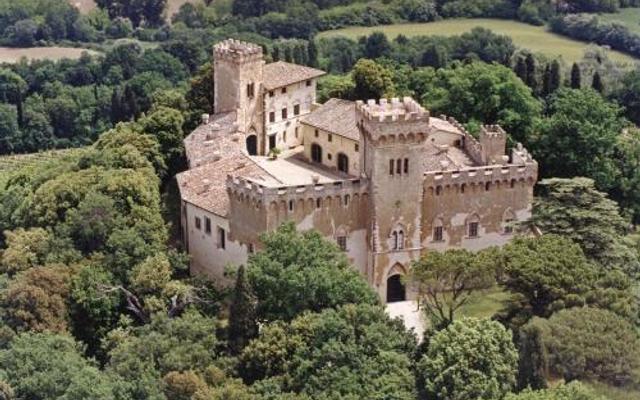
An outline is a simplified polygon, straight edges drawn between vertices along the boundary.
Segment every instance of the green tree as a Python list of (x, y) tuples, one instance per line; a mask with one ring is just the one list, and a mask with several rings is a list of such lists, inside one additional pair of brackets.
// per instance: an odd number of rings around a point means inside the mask
[(617, 139), (626, 123), (621, 114), (621, 108), (608, 102), (598, 93), (590, 89), (577, 90), (573, 89), (560, 89), (551, 98), (548, 107), (548, 117), (543, 119), (538, 126), (538, 133), (533, 142), (533, 154), (540, 164), (542, 175), (546, 177), (568, 177), (583, 176), (595, 179), (598, 189), (607, 190), (614, 186), (617, 173), (613, 156)]
[(580, 66), (576, 63), (572, 64), (571, 75), (570, 87), (573, 89), (579, 89), (582, 87), (581, 78), (581, 71)]
[(602, 79), (599, 72), (597, 70), (594, 74), (592, 82), (592, 88), (596, 91), (602, 94), (604, 91), (604, 85), (602, 81)]
[(544, 344), (542, 328), (536, 319), (520, 328), (518, 334), (519, 338), (518, 345), (519, 356), (518, 371), (518, 388), (522, 390), (528, 388), (537, 390), (546, 388), (549, 366), (548, 355)]
[(52, 251), (53, 239), (50, 233), (41, 228), (32, 228), (28, 230), (20, 228), (14, 231), (5, 231), (6, 247), (0, 254), (0, 267), (2, 272), (12, 275), (18, 272), (24, 271), (31, 268), (44, 265), (47, 259), (48, 254)]
[(184, 122), (181, 112), (175, 109), (160, 106), (155, 109), (148, 115), (140, 119), (138, 123), (142, 132), (155, 137), (160, 145), (160, 149), (170, 172), (175, 171), (178, 167), (180, 160), (184, 152), (184, 148), (183, 144), (184, 134), (182, 127)]
[(19, 128), (17, 122), (18, 115), (15, 107), (8, 104), (0, 104), (0, 154), (9, 154), (13, 152), (19, 139)]
[(369, 59), (375, 59), (389, 55), (391, 51), (391, 46), (389, 42), (385, 33), (381, 32), (374, 32), (367, 37), (364, 46), (364, 56)]
[(544, 328), (543, 337), (549, 355), (550, 365), (553, 371), (568, 380), (583, 379), (599, 379), (614, 385), (624, 385), (635, 379), (635, 371), (640, 365), (640, 341), (634, 327), (628, 322), (616, 315), (606, 310), (585, 307), (563, 310), (553, 315), (547, 322), (543, 323)]
[(2, 375), (14, 390), (17, 398), (24, 399), (35, 399), (52, 400), (57, 399), (80, 400), (92, 398), (108, 400), (115, 399), (115, 383), (92, 362), (83, 357), (83, 347), (68, 336), (45, 333), (36, 334), (32, 333), (26, 333), (15, 338), (6, 349), (0, 350), (0, 371)]
[(289, 320), (306, 310), (318, 311), (350, 303), (376, 304), (378, 299), (377, 295), (357, 272), (349, 264), (343, 252), (334, 244), (327, 241), (318, 232), (312, 231), (297, 233), (294, 223), (286, 223), (273, 232), (264, 234), (261, 239), (265, 249), (250, 257), (247, 268), (249, 282), (257, 297), (257, 315), (259, 319), (268, 321), (281, 319)]
[(525, 59), (526, 70), (525, 83), (533, 90), (534, 94), (538, 92), (539, 88), (537, 76), (537, 63), (532, 53), (528, 53)]
[(436, 329), (442, 329), (453, 322), (456, 311), (468, 302), (472, 295), (479, 291), (492, 287), (495, 283), (495, 270), (490, 262), (481, 254), (473, 253), (463, 249), (452, 249), (445, 252), (433, 252), (422, 257), (414, 263), (411, 272), (411, 284), (417, 287), (420, 306), (424, 308), (432, 323)]
[(528, 389), (516, 394), (511, 393), (506, 395), (505, 400), (607, 400), (603, 397), (598, 395), (593, 391), (579, 382), (575, 381), (570, 383), (561, 385), (552, 389), (540, 390), (534, 390)]
[(392, 72), (388, 69), (372, 60), (366, 59), (360, 59), (355, 65), (351, 74), (355, 86), (353, 94), (355, 98), (363, 100), (384, 98), (394, 96), (395, 90), (392, 78)]
[(458, 65), (454, 68), (440, 69), (436, 71), (431, 82), (423, 82), (424, 91), (421, 100), (435, 115), (444, 114), (450, 115), (462, 121), (475, 121), (490, 124), (501, 124), (515, 140), (527, 143), (534, 126), (534, 122), (541, 112), (541, 105), (533, 96), (531, 90), (509, 69), (500, 65), (491, 65), (483, 63), (472, 63), (467, 65)]
[(624, 236), (627, 229), (627, 222), (620, 216), (617, 204), (613, 201), (607, 198), (606, 194), (596, 190), (593, 180), (585, 178), (564, 179), (554, 178), (539, 182), (539, 195), (534, 202), (532, 218), (531, 222), (546, 233), (561, 235), (580, 245), (585, 255), (607, 269), (620, 268), (632, 275), (638, 271), (638, 263), (637, 256)]
[(413, 375), (411, 358), (415, 348), (415, 337), (405, 330), (401, 320), (390, 320), (382, 307), (363, 304), (350, 304), (333, 309), (326, 309), (319, 313), (304, 313), (289, 323), (279, 321), (267, 324), (261, 330), (260, 335), (247, 346), (240, 357), (239, 369), (247, 382), (256, 382), (253, 386), (270, 385), (269, 392), (284, 393), (290, 392), (307, 394), (312, 398), (332, 399), (351, 398), (414, 400), (415, 383)]
[(550, 78), (549, 93), (553, 93), (561, 87), (562, 83), (562, 75), (560, 63), (557, 59), (554, 59), (551, 64), (550, 74)]
[(228, 343), (232, 353), (237, 354), (246, 346), (249, 340), (257, 336), (258, 330), (256, 313), (255, 308), (255, 297), (251, 288), (246, 280), (244, 266), (240, 266), (238, 270), (232, 300), (229, 311)]
[(417, 364), (418, 382), (424, 389), (425, 399), (469, 400), (484, 399), (490, 400), (501, 398), (513, 388), (516, 382), (516, 373), (518, 358), (517, 352), (511, 338), (511, 334), (499, 323), (485, 319), (474, 319), (466, 318), (452, 323), (444, 330), (440, 331), (430, 338), (428, 348)]

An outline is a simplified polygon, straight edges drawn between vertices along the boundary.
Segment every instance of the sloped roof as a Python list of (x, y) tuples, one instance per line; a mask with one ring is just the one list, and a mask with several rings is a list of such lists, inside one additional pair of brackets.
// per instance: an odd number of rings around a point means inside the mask
[(355, 102), (333, 98), (312, 112), (301, 118), (301, 122), (322, 130), (357, 141), (359, 140), (359, 130), (356, 124)]
[(225, 156), (217, 161), (208, 163), (181, 173), (176, 176), (178, 185), (182, 199), (198, 207), (225, 218), (229, 211), (229, 197), (227, 193), (226, 181), (227, 175), (238, 176), (260, 180), (273, 178), (249, 157), (241, 153), (237, 153)]
[(293, 84), (299, 82), (325, 75), (325, 72), (317, 69), (301, 65), (300, 65), (280, 61), (272, 63), (266, 64), (263, 69), (263, 83), (266, 90), (271, 90)]

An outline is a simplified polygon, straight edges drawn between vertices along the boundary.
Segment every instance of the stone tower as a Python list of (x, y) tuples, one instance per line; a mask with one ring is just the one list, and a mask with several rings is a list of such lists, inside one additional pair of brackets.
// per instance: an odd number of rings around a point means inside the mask
[(263, 79), (263, 68), (264, 64), (262, 47), (233, 39), (229, 39), (214, 45), (214, 93), (215, 113), (237, 112), (236, 122), (238, 126), (238, 130), (247, 134), (253, 131), (258, 133), (263, 131), (261, 89)]
[(404, 288), (399, 286), (399, 278), (407, 272), (410, 266), (410, 262), (420, 256), (421, 244), (421, 210), (423, 198), (423, 179), (424, 167), (423, 163), (429, 130), (429, 113), (411, 98), (406, 97), (402, 100), (395, 98), (390, 100), (382, 99), (378, 102), (370, 100), (366, 103), (359, 101), (356, 105), (356, 121), (361, 132), (360, 139), (360, 163), (364, 177), (369, 181), (370, 200), (369, 215), (371, 223), (369, 230), (369, 279), (382, 296), (405, 297)]

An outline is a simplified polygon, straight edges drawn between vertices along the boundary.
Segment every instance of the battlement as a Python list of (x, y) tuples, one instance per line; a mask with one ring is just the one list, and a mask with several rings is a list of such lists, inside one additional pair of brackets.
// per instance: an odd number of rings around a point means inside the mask
[(401, 100), (398, 98), (392, 98), (389, 100), (383, 98), (377, 101), (373, 99), (368, 100), (366, 103), (360, 100), (356, 101), (356, 110), (362, 118), (379, 122), (414, 121), (429, 119), (429, 112), (422, 107), (418, 102), (409, 97), (405, 97)]
[(214, 47), (214, 60), (230, 60), (236, 62), (241, 62), (261, 60), (263, 56), (263, 49), (259, 45), (234, 39), (228, 39), (218, 43)]
[(247, 198), (265, 205), (275, 202), (294, 200), (323, 198), (337, 196), (364, 194), (367, 192), (367, 183), (359, 179), (351, 179), (329, 183), (319, 184), (313, 183), (306, 185), (290, 186), (268, 187), (249, 179), (228, 175), (226, 183), (228, 192), (233, 199), (233, 196)]
[(471, 168), (462, 170), (436, 171), (425, 171), (424, 178), (425, 187), (432, 188), (466, 184), (470, 184), (483, 185), (487, 183), (498, 182), (504, 182), (507, 187), (512, 187), (512, 181), (517, 182), (525, 181), (532, 184), (536, 182), (538, 166), (536, 162), (532, 160), (524, 164), (520, 165), (511, 164), (502, 166), (498, 165)]
[(480, 136), (482, 137), (495, 138), (502, 137), (506, 137), (506, 133), (502, 128), (500, 125), (483, 125), (481, 128), (480, 132)]

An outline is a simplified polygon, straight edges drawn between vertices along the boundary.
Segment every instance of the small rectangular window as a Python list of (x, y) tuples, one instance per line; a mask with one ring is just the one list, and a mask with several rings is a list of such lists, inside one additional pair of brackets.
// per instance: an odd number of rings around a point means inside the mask
[(408, 158), (405, 158), (404, 161), (404, 173), (407, 174), (408, 174), (409, 170), (409, 162)]
[(337, 239), (337, 243), (339, 247), (342, 251), (347, 251), (347, 237), (345, 236), (338, 236)]
[(287, 88), (285, 87), (283, 87), (281, 91), (282, 94), (286, 94), (287, 92)]
[(357, 142), (354, 146), (355, 152), (359, 152), (359, 145)]
[(220, 249), (225, 249), (226, 247), (226, 234), (225, 230), (221, 227), (217, 227), (217, 247)]
[(295, 138), (297, 139), (299, 136), (299, 129), (297, 126), (295, 129)]
[(274, 97), (274, 91), (269, 91), (269, 97)]
[(389, 173), (390, 175), (394, 175), (394, 165), (395, 163), (393, 159), (389, 160)]
[(275, 111), (274, 113), (273, 111), (269, 113), (269, 122), (273, 123), (274, 121), (275, 123)]
[(299, 115), (300, 113), (300, 106), (301, 105), (297, 104), (295, 105), (294, 106), (294, 111), (293, 111), (295, 116)]
[(200, 217), (195, 217), (195, 225), (196, 229), (201, 230), (201, 221)]
[(288, 207), (290, 212), (292, 212), (294, 209), (294, 202), (293, 200), (289, 200)]
[(314, 134), (317, 139), (319, 137), (319, 133), (318, 129), (315, 129), (315, 130)]
[(402, 163), (401, 159), (398, 159), (396, 163), (396, 172), (399, 176), (402, 172)]
[(311, 80), (307, 80), (306, 82), (306, 86), (309, 87), (312, 85), (312, 81)]
[(211, 234), (211, 222), (210, 218), (206, 217), (205, 218), (205, 231), (207, 234)]
[(443, 240), (443, 228), (442, 226), (438, 226), (434, 228), (433, 239), (434, 241), (438, 242)]
[(328, 142), (332, 142), (332, 134), (328, 134), (327, 139), (328, 137)]
[(471, 222), (469, 225), (469, 237), (473, 237), (472, 238), (478, 237), (478, 222)]
[(287, 108), (283, 108), (281, 113), (282, 117), (283, 121), (284, 120), (288, 118), (288, 112)]
[(316, 208), (319, 209), (321, 208), (322, 204), (322, 200), (319, 198), (317, 198), (316, 201)]
[(254, 83), (251, 83), (247, 84), (247, 97), (249, 98), (253, 98), (255, 93), (255, 88)]

